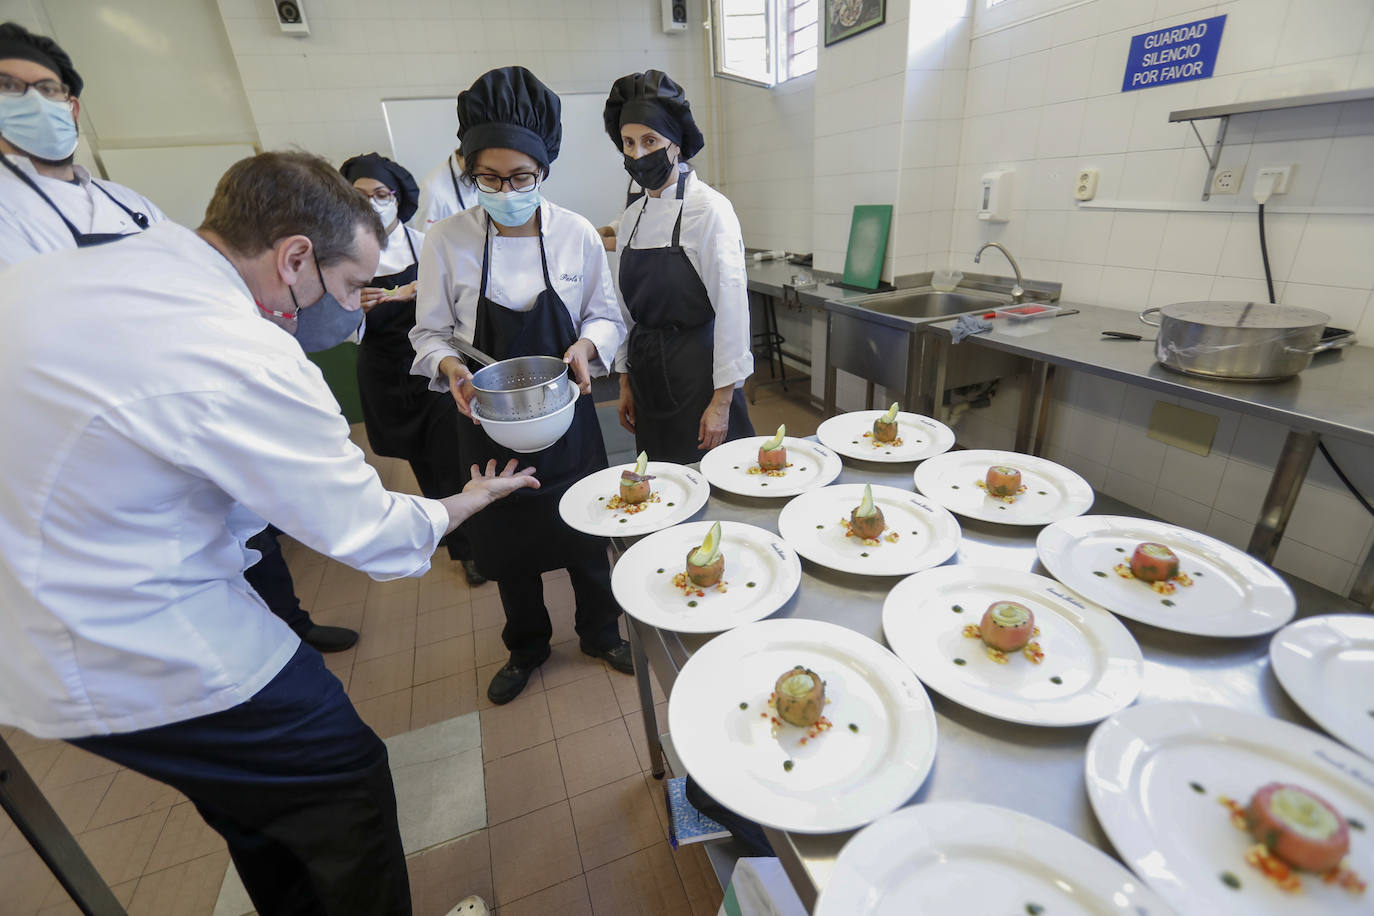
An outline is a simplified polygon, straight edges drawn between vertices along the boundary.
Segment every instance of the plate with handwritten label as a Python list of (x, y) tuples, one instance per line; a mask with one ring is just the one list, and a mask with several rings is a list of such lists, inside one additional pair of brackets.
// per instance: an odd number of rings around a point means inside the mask
[[(1374, 871), (1374, 763), (1329, 738), (1289, 722), (1225, 706), (1186, 702), (1157, 702), (1124, 709), (1099, 725), (1087, 743), (1084, 778), (1092, 808), (1120, 858), (1181, 913), (1259, 916), (1366, 916), (1371, 910), (1370, 892), (1363, 887)], [(1317, 866), (1314, 850), (1339, 857), (1339, 867), (1320, 873), (1289, 868), (1277, 856), (1286, 852)], [(1348, 849), (1332, 842), (1337, 837), (1348, 839)], [(1252, 803), (1263, 815), (1257, 821), (1252, 812)]]
[(816, 436), (820, 442), (846, 457), (880, 463), (908, 463), (923, 460), (949, 451), (955, 443), (955, 435), (949, 427), (934, 419), (910, 412), (899, 412), (895, 418), (895, 437), (886, 442), (875, 438), (875, 421), (887, 415), (884, 410), (867, 410), (841, 414), (826, 420), (817, 428)]
[(872, 486), (873, 502), (881, 514), (881, 530), (872, 538), (859, 538), (850, 527), (852, 514), (864, 498), (864, 484), (842, 484), (825, 487), (802, 494), (787, 504), (777, 518), (780, 535), (804, 558), (828, 568), (861, 575), (890, 576), (905, 575), (943, 563), (956, 552), (962, 534), (955, 516), (929, 499), (909, 491), (887, 486)]
[(649, 461), (645, 472), (650, 476), (648, 497), (635, 504), (625, 503), (621, 488), (622, 472), (634, 472), (635, 463), (613, 466), (593, 473), (573, 484), (564, 494), (559, 503), (560, 515), (570, 527), (587, 534), (603, 537), (627, 537), (644, 535), (668, 528), (691, 518), (706, 504), (710, 494), (710, 486), (699, 472), (691, 468), (669, 462)]
[(1271, 641), (1269, 652), (1272, 669), (1285, 690), (1303, 710), (1330, 734), (1374, 761), (1374, 654), (1374, 617), (1367, 613), (1326, 615), (1307, 618), (1290, 624), (1278, 632)]
[[(925, 570), (903, 580), (888, 594), (883, 611), (884, 635), (893, 650), (929, 688), (966, 707), (995, 718), (1036, 726), (1076, 726), (1099, 721), (1132, 704), (1142, 687), (1143, 659), (1134, 637), (1112, 613), (1077, 596), (1054, 580), (1029, 573), (993, 567), (951, 566)], [(1006, 651), (983, 641), (984, 619), (994, 628), (993, 609), (1009, 604), (1028, 612), (1022, 647), (1007, 643), (995, 633), (990, 634)]]

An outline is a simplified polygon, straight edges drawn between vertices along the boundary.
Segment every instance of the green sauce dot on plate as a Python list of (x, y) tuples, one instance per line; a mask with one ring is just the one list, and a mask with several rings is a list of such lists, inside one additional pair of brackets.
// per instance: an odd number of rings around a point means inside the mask
[(1125, 549), (1121, 547), (1117, 547), (1115, 548), (1114, 548), (1116, 552), (1121, 553), (1125, 553)]
[(851, 440), (852, 442), (852, 444), (859, 444), (858, 440)]
[(1175, 602), (1169, 599), (1162, 599), (1161, 603), (1167, 607), (1171, 607), (1175, 606)]
[(1095, 571), (1092, 573), (1096, 576), (1105, 578), (1107, 577), (1107, 573), (1100, 571)]
[(1220, 873), (1220, 880), (1227, 886), (1233, 889), (1239, 889), (1241, 886), (1241, 881), (1232, 873), (1228, 871)]
[(751, 588), (752, 588), (756, 587), (756, 583), (752, 581), (746, 583), (746, 587)]
[(966, 665), (966, 660), (962, 658), (954, 658), (953, 660), (955, 664), (961, 666)]
[(618, 522), (623, 524), (627, 522), (627, 519), (623, 518), (622, 518), (618, 520)]
[(733, 466), (733, 469), (740, 469), (740, 466)]
[(742, 710), (748, 709), (748, 702), (740, 702), (738, 707)]
[(859, 733), (859, 726), (851, 722), (848, 726), (849, 730), (854, 733)]
[(790, 772), (794, 767), (794, 762), (790, 760), (786, 760), (783, 764), (784, 771)]
[(695, 600), (691, 600), (687, 603), (689, 607), (696, 607), (699, 603)]
[(1202, 785), (1196, 782), (1190, 782), (1189, 785), (1192, 790), (1199, 794), (1205, 794), (1206, 790)]
[(1195, 577), (1203, 577), (1204, 573), (1200, 571), (1193, 573), (1194, 578)]
[(765, 482), (764, 482), (760, 484), (762, 485), (761, 486), (765, 487), (769, 485)]
[(953, 485), (951, 488), (956, 490), (961, 488), (957, 485)]
[(815, 526), (817, 530), (823, 529), (824, 525), (819, 524)]
[(951, 607), (953, 612), (958, 613), (963, 613), (964, 609), (961, 605), (956, 604)]
[(997, 507), (999, 511), (1003, 511), (1007, 508), (1006, 507), (1005, 505), (1000, 505)]
[(1047, 492), (1042, 490), (1043, 491), (1037, 491), (1038, 495), (1047, 495)]
[(1059, 685), (1063, 683), (1062, 677), (1057, 675), (1051, 677), (1050, 680), (1053, 684)]
[(1037, 916), (1044, 912), (1044, 907), (1034, 903), (1027, 903), (1025, 906), (1026, 913), (1030, 916)]
[(1347, 822), (1350, 827), (1358, 831), (1364, 831), (1365, 827), (1363, 823), (1353, 818), (1347, 818)]
[(802, 472), (804, 472), (808, 469), (804, 466), (799, 469)]
[(866, 552), (862, 552), (860, 557), (868, 557), (870, 553)]
[(674, 502), (668, 502), (667, 505), (668, 507), (672, 507), (676, 505), (675, 504)]

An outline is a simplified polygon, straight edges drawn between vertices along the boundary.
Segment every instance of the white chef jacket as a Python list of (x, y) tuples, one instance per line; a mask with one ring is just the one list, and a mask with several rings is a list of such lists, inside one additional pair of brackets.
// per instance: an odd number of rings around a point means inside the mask
[[(385, 247), (382, 251), (375, 276), (386, 276), (402, 272), (415, 262), (423, 246), (424, 233), (400, 223), (388, 234)], [(415, 250), (413, 256), (411, 249), (412, 244)]]
[(248, 700), (275, 676), (298, 648), (298, 639), (247, 585), (242, 574), (259, 556), (242, 544), (269, 520), (296, 539), (380, 580), (422, 574), (448, 523), (440, 502), (387, 491), (349, 438), (349, 427), (319, 372), (288, 333), (260, 317), (252, 296), (232, 264), (192, 231), (168, 221), (116, 244), (44, 255), (6, 269), (0, 295), (6, 328), (0, 339), (0, 426), (23, 442), (0, 453), (0, 720), (44, 737), (63, 738), (139, 730), (221, 711)]
[[(481, 283), (483, 244), (488, 222), (485, 211), (478, 206), (435, 225), (427, 235), (420, 261), (415, 327), (409, 333), (416, 355), (411, 372), (429, 378), (434, 391), (448, 392), (448, 380), (437, 369), (445, 356), (461, 356), (448, 341), (455, 336), (471, 344)], [(590, 339), (597, 351), (589, 366), (593, 376), (606, 375), (626, 332), (600, 237), (586, 218), (544, 199), (540, 208), (550, 281), (569, 312), (577, 337)], [(487, 298), (514, 311), (528, 311), (545, 287), (538, 237), (510, 237), (497, 234), (493, 225), (490, 234)]]
[[(428, 231), (437, 221), (477, 205), (477, 190), (474, 184), (465, 177), (454, 153), (428, 173), (423, 180), (417, 210), (410, 220), (410, 224), (421, 231)], [(461, 204), (453, 186), (453, 174), (457, 175), (463, 198)]]
[[(749, 304), (742, 232), (730, 200), (705, 183), (683, 163), (678, 169), (689, 172), (682, 201), (678, 200), (676, 182), (658, 198), (645, 197), (628, 206), (619, 221), (616, 256), (621, 259), (633, 233), (633, 248), (658, 248), (670, 245), (675, 221), (682, 214), (680, 244), (703, 283), (715, 312), (712, 378), (713, 388), (738, 387), (753, 373), (754, 362), (751, 347)], [(627, 345), (622, 345), (616, 356), (615, 369), (622, 373), (628, 370)], [(634, 325), (627, 309), (622, 310), (627, 329)]]
[[(133, 211), (145, 214), (152, 225), (167, 218), (151, 201), (128, 188), (112, 182), (93, 180), (85, 168), (75, 164), (76, 184), (38, 174), (29, 158), (21, 155), (7, 155), (7, 160), (26, 173), (76, 227), (82, 233), (134, 233), (141, 231), (128, 214), (107, 197), (103, 189)], [(54, 210), (9, 170), (0, 166), (0, 267), (12, 264), (42, 253), (76, 247), (72, 234)]]

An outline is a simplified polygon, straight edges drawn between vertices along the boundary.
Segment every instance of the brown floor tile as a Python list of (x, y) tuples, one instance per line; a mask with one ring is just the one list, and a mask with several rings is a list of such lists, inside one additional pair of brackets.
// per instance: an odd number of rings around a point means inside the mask
[(221, 850), (162, 870), (148, 873), (141, 878), (128, 906), (129, 916), (207, 916), (213, 911), (229, 860), (228, 850)]
[(336, 669), (331, 669), (331, 671), (339, 681), (345, 693), (347, 693), (352, 679), (352, 665)]
[(438, 722), (475, 711), (478, 707), (477, 702), (478, 691), (473, 670), (425, 682), (413, 688), (410, 729), (419, 729)]
[(472, 602), (472, 616), (474, 629), (482, 629), (495, 626), (504, 626), (505, 620), (504, 608), (499, 594), (494, 593)]
[[(112, 775), (120, 768), (118, 764), (69, 744), (63, 744), (59, 754), (40, 782), (41, 788), (45, 791), (106, 775)], [(21, 756), (21, 761), (28, 770), (28, 765)]]
[(666, 835), (653, 809), (656, 800), (651, 796), (641, 774), (636, 774), (574, 797), (570, 800), (579, 846), (585, 869), (593, 869), (666, 839)]
[(500, 907), (495, 916), (592, 916), (591, 904), (584, 876), (579, 876), (529, 896)]
[(311, 610), (313, 618), (316, 610), (321, 611), (338, 606), (356, 603), (366, 593), (370, 579), (366, 573), (352, 569), (334, 561), (328, 562)]
[[(642, 713), (636, 711), (625, 716), (624, 718), (636, 756), (642, 769), (648, 772), (651, 764), (649, 757), (647, 740)], [(659, 735), (667, 731), (667, 703), (655, 706)]]
[(718, 912), (723, 896), (722, 889), (705, 851), (703, 844), (688, 844), (673, 851), (673, 858), (694, 916), (714, 916)]
[(664, 841), (585, 873), (595, 916), (690, 916), (691, 908), (673, 862), (668, 842)]
[[(480, 716), (483, 756), (484, 761), (490, 761), (553, 740), (554, 734), (545, 695), (541, 692), (523, 694), (505, 705), (482, 710)], [(479, 690), (485, 692), (485, 685), (479, 681)]]
[(364, 661), (414, 649), (418, 625), (414, 616), (403, 620), (399, 619), (379, 625), (368, 625), (366, 616), (361, 636), (355, 648), (355, 666)]
[(664, 837), (671, 837), (671, 832), (665, 792), (666, 778), (657, 779), (647, 772), (642, 772), (641, 777), (648, 791), (652, 801), (651, 807), (655, 814)]
[[(633, 675), (628, 676), (615, 672), (610, 674), (612, 684), (622, 714), (627, 714), (640, 710), (640, 702), (637, 677)], [(664, 702), (668, 698), (651, 672), (650, 683), (655, 703)]]
[(474, 630), (474, 657), (476, 665), (480, 667), (495, 664), (505, 664), (509, 659), (510, 653), (503, 643), (501, 636), (503, 624)]
[(497, 583), (490, 580), (479, 586), (473, 587), (469, 587), (469, 598), (473, 602), (491, 595), (495, 595), (499, 594)]
[(498, 824), (566, 799), (567, 794), (559, 760), (559, 752), (554, 742), (551, 741), (501, 758), (485, 766), (485, 782), (488, 825)]
[(417, 596), (417, 609), (420, 614), (460, 604), (470, 604), (469, 589), (463, 580), (461, 571), (455, 576), (444, 574), (436, 567), (419, 580)]
[(569, 605), (565, 606), (561, 605), (548, 605), (549, 614), (552, 628), (551, 642), (556, 644), (579, 640), (575, 627), (575, 613), (573, 607)]
[(370, 581), (364, 608), (364, 620), (369, 623), (374, 622), (392, 623), (416, 617), (418, 610), (418, 599), (419, 583), (417, 579), (403, 578), (384, 582)]
[(188, 801), (176, 805), (171, 808), (146, 867), (146, 871), (153, 872), (225, 850), (226, 846), (222, 838), (206, 824), (193, 804)]
[(315, 600), (318, 594), (327, 566), (321, 562), (306, 564), (288, 557), (287, 562), (291, 573), (296, 595), (303, 607), (308, 609), (315, 606)]
[(466, 605), (454, 605), (447, 607), (419, 614), (417, 618), (416, 645), (423, 645), (466, 634), (470, 634), (472, 630), (471, 607)]
[[(54, 881), (55, 891), (50, 891), (47, 898), (48, 902), (37, 912), (37, 916), (82, 916), (80, 909), (67, 896), (60, 886)], [(138, 885), (138, 878), (109, 887), (111, 891), (119, 902), (127, 909)], [(61, 900), (54, 903), (55, 893), (60, 893)]]
[(563, 576), (546, 576), (544, 583), (544, 596), (545, 604), (551, 614), (556, 611), (571, 611), (575, 606), (575, 595), (569, 578), (564, 574)]
[[(328, 608), (312, 609), (310, 613), (312, 621), (319, 625), (340, 626), (355, 630), (360, 630), (362, 626), (364, 605), (362, 601), (355, 601)], [(348, 650), (344, 653), (332, 653), (329, 655), (345, 655), (353, 650)]]
[(351, 671), (356, 659), (356, 643), (355, 646), (339, 652), (321, 653), (326, 667), (337, 675), (340, 671)]
[[(488, 686), (497, 673), (507, 662), (504, 658), (501, 662), (478, 667), (476, 671), (478, 690), (478, 709), (485, 709), (497, 708), (497, 704), (492, 703), (487, 697), (486, 692)], [(543, 692), (542, 668), (534, 670), (520, 695), (522, 697)]]
[(490, 903), (493, 897), (491, 864), (488, 831), (482, 830), (453, 841), (432, 847), (407, 858), (414, 916), (444, 916), (458, 901), (471, 894), (478, 894)]
[(111, 821), (103, 821), (99, 824), (91, 824), (92, 818), (117, 777), (115, 772), (65, 786), (44, 790), (45, 796), (63, 822), (74, 835), (93, 827), (106, 825)]
[(559, 758), (568, 794), (572, 797), (642, 771), (632, 745), (623, 718), (616, 719), (558, 739), (557, 744)]
[(50, 891), (55, 887), (61, 893), (61, 888), (36, 853), (26, 846), (21, 850), (0, 858), (0, 911), (23, 916), (36, 912), (44, 903)]
[(349, 695), (355, 702), (394, 692), (411, 686), (414, 667), (414, 650), (409, 648), (396, 653), (355, 662), (349, 686)]
[(560, 686), (592, 676), (601, 671), (606, 670), (605, 664), (600, 660), (581, 653), (577, 640), (571, 640), (552, 645), (550, 659), (541, 666), (541, 671), (545, 688)]
[(499, 906), (525, 897), (581, 874), (583, 870), (568, 802), (564, 801), (488, 829), (491, 845), (495, 903)]
[(561, 737), (619, 718), (622, 714), (607, 676), (604, 671), (596, 675), (554, 688), (546, 688), (546, 694), (553, 723), (555, 734)]
[(470, 633), (423, 645), (417, 645), (415, 651), (413, 683), (417, 685), (443, 677), (475, 669), (474, 650), (474, 638)]
[(145, 870), (168, 815), (169, 809), (163, 809), (83, 833), (77, 837), (79, 844), (107, 883), (112, 885), (139, 877)]
[(99, 828), (126, 819), (170, 807), (183, 798), (175, 789), (128, 769), (121, 769), (115, 776), (109, 789), (83, 830)]
[(383, 739), (410, 730), (410, 722), (412, 699), (412, 690), (407, 688), (393, 693), (354, 703), (355, 709), (363, 720)]

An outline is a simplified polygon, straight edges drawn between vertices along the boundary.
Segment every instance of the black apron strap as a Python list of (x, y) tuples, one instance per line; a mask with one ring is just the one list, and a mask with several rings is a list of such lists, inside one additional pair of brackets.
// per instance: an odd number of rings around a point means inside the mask
[[(675, 223), (670, 248), (680, 248), (680, 235), (683, 209), (685, 209), (685, 203), (680, 209)], [(626, 248), (631, 248), (638, 228), (647, 207), (647, 194), (643, 197), (644, 201), (626, 244)], [(682, 203), (684, 196), (686, 180), (690, 172), (682, 172), (679, 177), (677, 184), (677, 199)]]
[(453, 186), (460, 210), (466, 210), (466, 205), (461, 191), (459, 178), (453, 163), (453, 158), (451, 155), (447, 161)]
[(22, 170), (9, 161), (6, 156), (0, 154), (0, 163), (42, 199), (58, 216), (68, 229), (72, 236), (74, 241), (79, 243), (83, 235), (38, 185)]
[(97, 182), (92, 179), (91, 184), (101, 191), (105, 196), (126, 213), (141, 230), (147, 229), (149, 225), (149, 219), (145, 214), (132, 210), (117, 199), (106, 189)]
[(539, 246), (541, 258), (541, 263), (546, 290), (553, 291), (554, 287), (551, 281), (549, 272), (542, 228), (542, 208), (536, 211), (536, 223), (538, 231)]
[[(48, 205), (64, 224), (78, 247), (84, 247), (89, 244), (97, 244), (120, 237), (123, 233), (81, 233), (42, 189), (22, 170), (9, 161), (7, 157), (0, 155), (0, 163), (26, 185)], [(131, 210), (97, 182), (92, 179), (90, 183), (130, 217), (141, 232), (149, 227), (149, 219), (145, 214)]]

